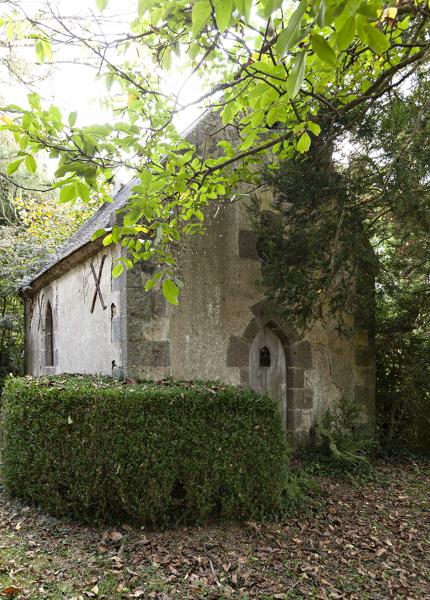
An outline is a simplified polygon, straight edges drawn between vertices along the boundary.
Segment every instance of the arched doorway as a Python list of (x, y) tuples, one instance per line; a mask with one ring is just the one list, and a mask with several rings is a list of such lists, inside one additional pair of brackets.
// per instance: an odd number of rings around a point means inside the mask
[(259, 393), (264, 393), (270, 396), (276, 403), (279, 409), (283, 425), (286, 429), (287, 422), (286, 363), (285, 351), (281, 341), (275, 333), (268, 327), (264, 327), (258, 333), (254, 339), (251, 346), (249, 358), (249, 382), (251, 389)]

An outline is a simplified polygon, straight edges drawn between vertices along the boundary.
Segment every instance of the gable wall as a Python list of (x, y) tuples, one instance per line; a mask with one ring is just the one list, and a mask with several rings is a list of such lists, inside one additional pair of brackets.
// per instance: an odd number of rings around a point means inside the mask
[(184, 283), (178, 307), (167, 305), (159, 291), (146, 294), (143, 290), (147, 275), (139, 266), (134, 273), (128, 273), (128, 374), (139, 379), (171, 376), (189, 379), (219, 379), (235, 384), (241, 384), (239, 371), (226, 364), (226, 347), (231, 336), (240, 334), (252, 316), (251, 306), (261, 298), (255, 284), (259, 271), (259, 264), (256, 260), (255, 248), (251, 247), (252, 259), (243, 259), (239, 256), (238, 231), (249, 227), (242, 210), (235, 205), (216, 210), (216, 218), (209, 219), (210, 224), (206, 236), (195, 236), (182, 242), (178, 257), (179, 271), (178, 276)]
[[(26, 301), (26, 372), (35, 375), (62, 373), (96, 373), (110, 375), (121, 367), (125, 348), (122, 342), (120, 313), (125, 300), (121, 292), (121, 280), (112, 280), (111, 273), (113, 259), (117, 256), (118, 248), (110, 247), (79, 264), (62, 276), (52, 282)], [(48, 299), (52, 306), (54, 327), (54, 367), (45, 367), (44, 334), (46, 308)], [(90, 266), (92, 262), (98, 276), (102, 256), (106, 256), (103, 268), (100, 286), (106, 307), (104, 310), (98, 297), (92, 314), (90, 310), (95, 289), (95, 282)]]
[[(249, 387), (249, 359), (252, 342), (263, 327), (269, 326), (283, 342), (287, 363), (286, 390), (287, 405), (286, 427), (295, 434), (306, 433), (326, 408), (343, 395), (355, 400), (361, 411), (363, 425), (372, 427), (374, 412), (374, 370), (372, 277), (368, 278), (369, 302), (356, 322), (350, 324), (355, 331), (353, 339), (342, 338), (333, 325), (315, 323), (308, 332), (299, 332), (279, 317), (275, 307), (268, 305), (257, 285), (260, 278), (260, 264), (255, 247), (256, 241), (249, 222), (244, 197), (231, 204), (221, 203), (207, 207), (205, 218), (206, 234), (182, 240), (178, 253), (178, 276), (184, 283), (179, 306), (167, 305), (159, 290), (146, 295), (143, 289), (147, 276), (145, 264), (127, 273), (127, 374), (138, 379), (171, 377), (187, 379), (211, 379)], [(203, 155), (218, 155), (217, 139), (229, 137), (234, 145), (238, 141), (235, 129), (222, 127), (218, 115), (209, 113), (189, 137)], [(258, 196), (263, 208), (270, 208), (271, 193), (259, 190)]]
[(286, 427), (296, 434), (305, 433), (326, 407), (344, 395), (356, 400), (361, 409), (363, 426), (373, 421), (374, 391), (374, 356), (369, 324), (356, 324), (356, 334), (352, 340), (339, 335), (335, 328), (317, 323), (307, 332), (299, 332), (283, 321), (265, 300), (257, 285), (261, 275), (260, 265), (255, 246), (255, 236), (251, 230), (244, 201), (221, 207), (211, 207), (212, 213), (207, 215), (207, 235), (190, 238), (182, 245), (178, 255), (179, 277), (184, 283), (178, 306), (167, 305), (159, 291), (146, 294), (143, 288), (148, 275), (143, 266), (128, 274), (127, 284), (128, 302), (128, 376), (140, 379), (157, 379), (165, 377), (218, 380), (237, 385), (249, 386), (249, 356), (252, 342), (259, 331), (268, 324), (283, 342), (287, 359), (287, 404)]

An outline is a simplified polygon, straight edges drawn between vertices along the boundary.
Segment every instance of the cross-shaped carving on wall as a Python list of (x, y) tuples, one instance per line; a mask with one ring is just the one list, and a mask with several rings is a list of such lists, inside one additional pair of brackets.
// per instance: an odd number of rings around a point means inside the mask
[(95, 284), (95, 289), (91, 306), (90, 312), (93, 313), (98, 295), (103, 309), (104, 310), (108, 307), (105, 305), (100, 287), (100, 283), (104, 264), (106, 257), (104, 254), (101, 259), (98, 275), (96, 273), (94, 266), (91, 261), (90, 266), (94, 278)]

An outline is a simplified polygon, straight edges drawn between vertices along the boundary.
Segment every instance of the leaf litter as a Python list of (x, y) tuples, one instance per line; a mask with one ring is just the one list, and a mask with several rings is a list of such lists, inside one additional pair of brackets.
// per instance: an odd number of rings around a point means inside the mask
[(379, 463), (374, 479), (364, 481), (347, 481), (323, 477), (317, 478), (322, 492), (312, 509), (277, 523), (209, 524), (199, 527), (182, 527), (166, 531), (156, 531), (126, 524), (112, 528), (98, 526), (90, 527), (52, 517), (8, 498), (4, 492), (0, 492), (0, 597), (27, 600), (49, 598), (66, 598), (70, 600), (146, 598), (156, 600), (266, 598), (275, 600), (302, 598), (362, 600), (384, 598), (419, 600), (430, 597), (430, 468), (428, 463)]

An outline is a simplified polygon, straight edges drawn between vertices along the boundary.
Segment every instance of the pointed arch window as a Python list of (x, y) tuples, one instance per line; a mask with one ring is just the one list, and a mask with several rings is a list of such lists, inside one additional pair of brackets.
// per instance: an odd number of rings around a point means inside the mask
[(54, 338), (53, 317), (52, 308), (50, 302), (48, 301), (46, 309), (45, 320), (44, 336), (45, 342), (45, 366), (54, 366)]

